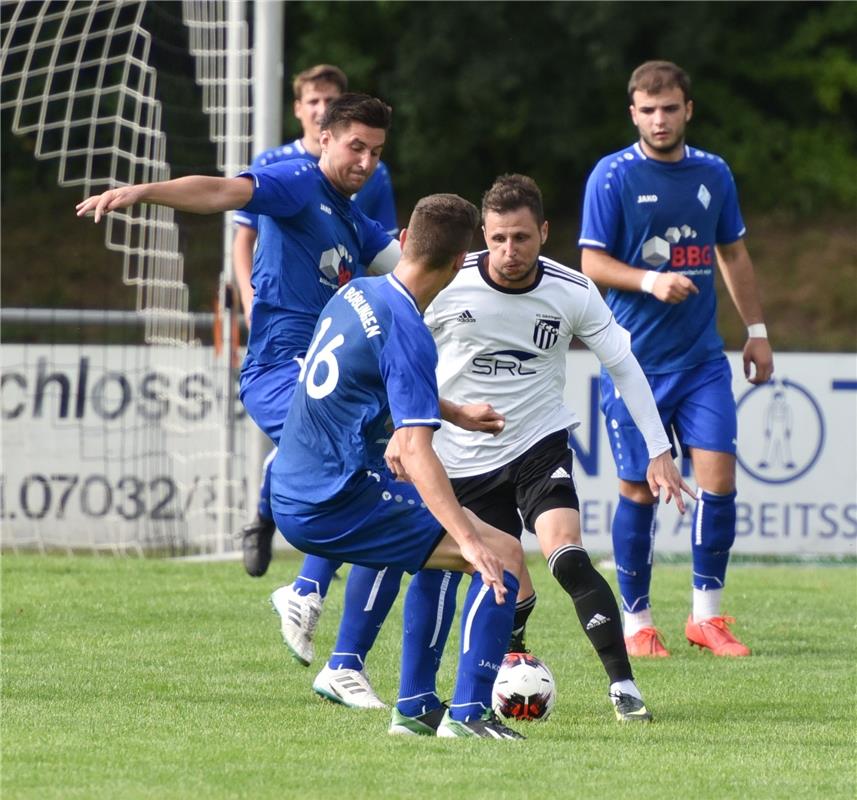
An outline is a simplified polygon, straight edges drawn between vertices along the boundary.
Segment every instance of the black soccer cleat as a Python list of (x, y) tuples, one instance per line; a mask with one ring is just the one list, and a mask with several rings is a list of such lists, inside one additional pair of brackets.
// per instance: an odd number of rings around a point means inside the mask
[(451, 719), (447, 710), (437, 729), (437, 736), (445, 738), (464, 737), (472, 737), (517, 740), (522, 740), (526, 737), (504, 725), (491, 709), (487, 709), (480, 718), (464, 722)]
[(273, 520), (267, 519), (258, 514), (254, 521), (243, 527), (240, 533), (242, 539), (243, 561), (246, 572), (253, 577), (261, 577), (266, 573), (272, 558), (272, 541), (276, 526)]
[(616, 717), (619, 722), (652, 722), (652, 716), (641, 699), (637, 698), (632, 695), (620, 692), (611, 692), (609, 695), (610, 699), (613, 704)]
[(518, 630), (512, 630), (506, 653), (529, 653), (530, 651), (526, 648), (525, 637), (526, 629), (523, 627)]

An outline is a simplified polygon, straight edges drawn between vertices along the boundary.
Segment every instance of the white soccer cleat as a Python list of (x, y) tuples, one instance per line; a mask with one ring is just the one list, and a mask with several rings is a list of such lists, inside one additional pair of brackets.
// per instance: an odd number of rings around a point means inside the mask
[(281, 630), (284, 642), (296, 660), (304, 666), (308, 666), (314, 658), (313, 637), (322, 608), (322, 599), (318, 592), (300, 596), (293, 588), (293, 584), (289, 584), (274, 591), (269, 599), (281, 620)]
[(350, 708), (367, 709), (384, 709), (388, 706), (376, 695), (364, 671), (359, 671), (351, 669), (333, 669), (326, 664), (316, 677), (312, 685), (313, 690), (322, 697)]

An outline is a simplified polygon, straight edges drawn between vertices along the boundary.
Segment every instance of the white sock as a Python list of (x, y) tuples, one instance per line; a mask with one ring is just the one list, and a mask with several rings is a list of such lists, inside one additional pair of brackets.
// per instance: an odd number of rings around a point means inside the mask
[(694, 587), (692, 604), (693, 614), (693, 621), (696, 622), (714, 617), (720, 616), (721, 604), (723, 589), (713, 589), (701, 590)]
[(633, 696), (638, 699), (642, 700), (642, 696), (634, 681), (629, 679), (620, 681), (610, 684), (609, 692), (610, 696), (620, 693)]
[(650, 627), (654, 627), (651, 612), (651, 608), (648, 607), (643, 610), (638, 612), (624, 612), (624, 636), (631, 637), (643, 628)]

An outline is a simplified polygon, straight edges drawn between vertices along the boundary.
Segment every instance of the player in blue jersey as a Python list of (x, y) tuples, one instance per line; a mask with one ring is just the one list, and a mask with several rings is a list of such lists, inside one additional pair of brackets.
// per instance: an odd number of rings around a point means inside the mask
[[(321, 63), (299, 73), (293, 80), (294, 114), (301, 124), (302, 136), (293, 141), (263, 152), (254, 159), (251, 170), (282, 161), (309, 159), (318, 163), (321, 153), (320, 124), (330, 102), (347, 90), (347, 76), (336, 66)], [(270, 506), (270, 465), (274, 454), (273, 450), (268, 456), (263, 467), (262, 485), (255, 519), (241, 530), (244, 567), (248, 574), (255, 577), (264, 575), (271, 561), (273, 536), (275, 527)], [(253, 292), (251, 274), (258, 229), (258, 215), (240, 209), (232, 216), (236, 229), (233, 245), (233, 263), (235, 277), (248, 330), (250, 326)], [(380, 160), (363, 187), (351, 197), (368, 217), (379, 222), (392, 237), (398, 232), (392, 185), (387, 167)]]
[[(715, 264), (719, 267), (731, 297), (749, 332), (743, 355), (745, 376), (755, 385), (768, 381), (774, 369), (752, 263), (743, 239), (745, 232), (733, 177), (723, 158), (685, 144), (685, 130), (693, 112), (688, 74), (668, 61), (645, 62), (633, 72), (628, 86), (631, 118), (641, 137), (635, 144), (598, 162), (587, 182), (580, 240), (583, 272), (609, 291), (606, 298), (619, 323), (631, 332), (632, 348), (650, 382), (665, 426), (691, 458), (698, 488), (692, 536), (693, 588), (692, 610), (684, 630), (689, 642), (720, 656), (747, 656), (751, 651), (733, 635), (729, 626), (734, 620), (720, 611), (729, 553), (735, 538), (735, 473), (737, 424), (730, 369), (716, 325)], [(609, 375), (602, 373), (601, 401), (618, 474), (620, 496), (612, 527), (614, 553), (624, 610), (626, 643), (632, 656), (668, 656), (652, 617), (649, 594), (653, 558), (656, 502), (644, 480), (647, 452)]]
[[(290, 446), (276, 455), (272, 475), (272, 503), (278, 528), (289, 542), (305, 552), (379, 569), (390, 566), (411, 572), (443, 570), (465, 571), (473, 575), (464, 608), (458, 674), (451, 706), (446, 710), (438, 703), (424, 712), (425, 725), (443, 737), (524, 738), (500, 723), (490, 708), (491, 688), (510, 633), (523, 555), (518, 541), (485, 524), (458, 505), (445, 472), (432, 447), (432, 434), (440, 426), (441, 412), (435, 375), (437, 352), (421, 313), (461, 267), (479, 215), (471, 204), (454, 195), (434, 195), (419, 201), (401, 238), (404, 254), (392, 275), (376, 280), (356, 280), (341, 289), (323, 310), (297, 380), (294, 398), (280, 436)], [(384, 465), (384, 452), (391, 425), (397, 438), (404, 481), (396, 480)]]

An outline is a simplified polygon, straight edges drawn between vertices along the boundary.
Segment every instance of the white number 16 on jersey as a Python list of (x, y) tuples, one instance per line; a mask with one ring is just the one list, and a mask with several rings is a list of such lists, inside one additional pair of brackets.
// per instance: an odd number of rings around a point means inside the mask
[[(323, 399), (335, 389), (339, 376), (339, 366), (333, 351), (344, 343), (344, 338), (343, 334), (337, 334), (316, 353), (316, 349), (332, 323), (332, 317), (326, 317), (320, 322), (318, 334), (308, 350), (300, 371), (298, 380), (302, 383), (306, 381), (306, 389), (309, 396), (314, 399)], [(321, 363), (327, 365), (328, 372), (326, 377), (320, 384), (315, 381), (316, 371)]]

